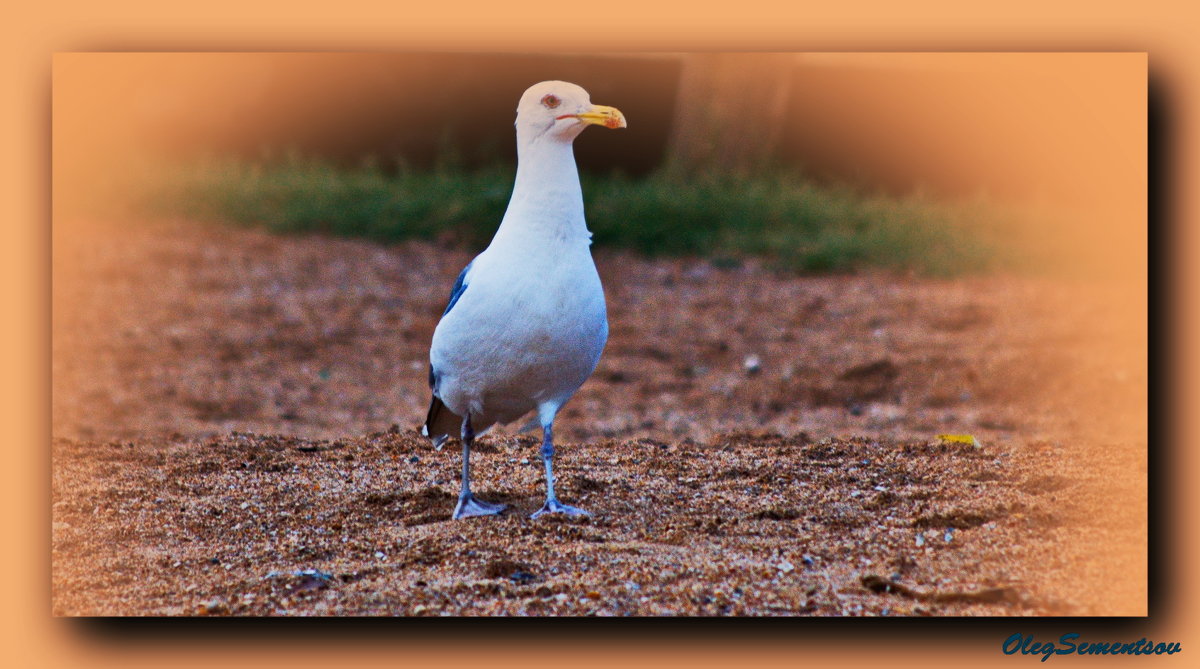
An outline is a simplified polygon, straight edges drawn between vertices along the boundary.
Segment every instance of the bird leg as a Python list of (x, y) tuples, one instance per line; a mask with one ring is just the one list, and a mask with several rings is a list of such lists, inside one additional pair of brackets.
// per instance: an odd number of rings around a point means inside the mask
[(552, 437), (552, 425), (543, 426), (544, 438), (541, 450), (545, 468), (547, 491), (546, 501), (542, 508), (533, 514), (532, 519), (547, 513), (563, 513), (573, 516), (583, 516), (592, 514), (582, 509), (560, 503), (555, 493), (554, 486), (554, 479), (552, 467), (552, 459), (554, 452)]
[(461, 431), (461, 438), (463, 447), (462, 460), (462, 471), (461, 490), (457, 506), (453, 514), (454, 520), (466, 517), (498, 514), (505, 509), (506, 505), (486, 502), (475, 497), (470, 491), (470, 448), (474, 438), (474, 434), (470, 422), (470, 416), (468, 411), (463, 420)]

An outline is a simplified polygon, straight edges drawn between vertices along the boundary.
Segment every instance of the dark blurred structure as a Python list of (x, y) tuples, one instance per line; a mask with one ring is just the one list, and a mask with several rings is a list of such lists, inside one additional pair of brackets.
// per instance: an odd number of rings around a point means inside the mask
[(680, 66), (677, 60), (574, 56), (427, 54), (335, 54), (118, 54), (89, 56), (96, 61), (109, 61), (112, 87), (100, 93), (109, 99), (80, 105), (79, 110), (94, 114), (97, 106), (126, 106), (136, 118), (137, 144), (171, 157), (234, 156), (253, 161), (278, 159), (292, 153), (354, 167), (368, 161), (388, 170), (400, 164), (422, 170), (448, 161), (457, 167), (471, 168), (511, 161), (515, 158), (514, 120), (518, 98), (527, 87), (541, 80), (564, 79), (585, 86), (595, 102), (617, 106), (634, 121), (635, 134), (618, 133), (578, 144), (580, 163), (600, 172), (617, 169), (636, 175), (648, 173), (660, 162), (674, 105)]
[(767, 53), (701, 53), (684, 55), (677, 102), (665, 162), (668, 171), (679, 176), (721, 170), (743, 173), (751, 173), (770, 168), (775, 158), (780, 156), (779, 139), (786, 122), (787, 107), (796, 58), (793, 54)]
[(403, 163), (419, 170), (442, 162), (469, 168), (514, 160), (513, 122), (517, 99), (528, 85), (546, 79), (567, 79), (588, 88), (596, 102), (618, 106), (630, 120), (627, 132), (585, 134), (576, 145), (582, 169), (643, 176), (667, 163), (669, 151), (677, 163), (731, 166), (730, 151), (744, 144), (755, 159), (800, 169), (813, 178), (854, 182), (872, 189), (905, 192), (918, 188), (944, 193), (1049, 197), (1092, 204), (1118, 190), (1145, 187), (1145, 58), (1136, 54), (638, 54), (609, 55), (427, 54), (294, 54), (114, 53), (57, 55), (54, 70), (55, 176), (76, 167), (81, 175), (109, 169), (126, 156), (142, 154), (180, 158), (235, 155), (253, 160), (278, 159), (290, 152), (350, 165), (371, 161), (387, 169)]

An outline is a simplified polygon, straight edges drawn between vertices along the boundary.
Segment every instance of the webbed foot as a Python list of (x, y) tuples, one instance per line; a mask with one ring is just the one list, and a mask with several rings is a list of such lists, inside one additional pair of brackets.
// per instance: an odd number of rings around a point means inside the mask
[(531, 515), (531, 518), (537, 518), (545, 514), (552, 513), (561, 513), (573, 516), (590, 516), (591, 513), (583, 509), (563, 504), (556, 499), (548, 499), (541, 509)]
[(460, 495), (459, 501), (453, 514), (453, 519), (457, 519), (475, 516), (493, 515), (501, 513), (508, 506), (504, 504), (490, 503), (479, 499), (470, 493)]

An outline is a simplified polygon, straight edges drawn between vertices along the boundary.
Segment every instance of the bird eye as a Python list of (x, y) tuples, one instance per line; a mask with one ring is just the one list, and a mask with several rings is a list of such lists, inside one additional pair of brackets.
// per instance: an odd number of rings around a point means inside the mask
[(559, 98), (551, 94), (547, 94), (549, 95), (544, 96), (541, 101), (543, 105), (550, 109), (553, 109), (559, 106), (560, 102)]

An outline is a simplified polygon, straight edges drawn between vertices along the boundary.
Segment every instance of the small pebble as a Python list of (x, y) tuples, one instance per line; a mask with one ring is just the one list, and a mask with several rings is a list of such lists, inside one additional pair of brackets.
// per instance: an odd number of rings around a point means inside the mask
[(915, 538), (915, 544), (919, 547), (924, 546), (925, 542), (925, 538), (923, 533), (918, 533)]
[(228, 613), (229, 610), (227, 605), (220, 600), (215, 598), (200, 605), (198, 612), (201, 615), (221, 614)]
[(751, 354), (745, 358), (743, 365), (745, 370), (748, 375), (755, 375), (762, 371), (762, 364), (760, 359), (757, 355)]

